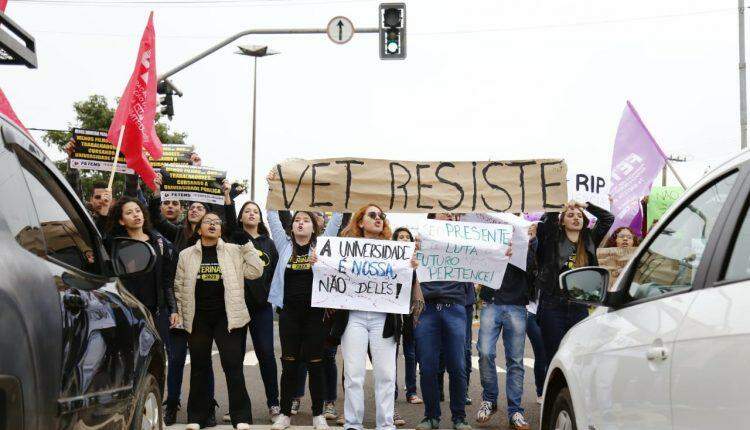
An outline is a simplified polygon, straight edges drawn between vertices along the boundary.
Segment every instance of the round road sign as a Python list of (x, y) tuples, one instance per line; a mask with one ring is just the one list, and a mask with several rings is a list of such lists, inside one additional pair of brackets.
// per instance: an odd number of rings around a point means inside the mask
[(351, 40), (355, 32), (353, 24), (348, 18), (341, 16), (336, 16), (330, 20), (327, 26), (327, 34), (331, 41), (338, 44), (345, 44)]

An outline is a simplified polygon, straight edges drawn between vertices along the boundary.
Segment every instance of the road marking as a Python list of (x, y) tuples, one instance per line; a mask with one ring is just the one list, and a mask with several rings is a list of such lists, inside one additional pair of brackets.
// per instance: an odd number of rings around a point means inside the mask
[[(476, 370), (479, 370), (479, 357), (477, 356), (472, 356), (471, 360), (472, 362), (472, 368)], [(498, 366), (496, 366), (496, 372), (499, 373), (506, 373), (506, 370)]]
[(247, 352), (244, 357), (243, 364), (245, 366), (254, 366), (258, 365), (258, 360), (254, 350), (250, 350), (252, 351)]

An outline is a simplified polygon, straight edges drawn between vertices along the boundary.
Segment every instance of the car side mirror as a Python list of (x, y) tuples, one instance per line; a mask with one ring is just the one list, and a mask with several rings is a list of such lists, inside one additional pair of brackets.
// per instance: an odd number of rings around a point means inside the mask
[(113, 239), (111, 256), (114, 272), (117, 277), (128, 278), (140, 275), (148, 272), (152, 270), (156, 262), (156, 253), (149, 243), (134, 239), (121, 237)]
[(605, 299), (606, 290), (609, 283), (609, 272), (606, 268), (598, 267), (583, 267), (566, 272), (560, 275), (559, 280), (561, 288), (568, 299), (573, 302), (587, 305), (602, 306)]

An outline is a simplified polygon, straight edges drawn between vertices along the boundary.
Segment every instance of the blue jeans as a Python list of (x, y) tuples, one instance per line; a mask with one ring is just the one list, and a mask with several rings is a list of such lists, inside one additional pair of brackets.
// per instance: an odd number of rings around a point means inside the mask
[(405, 373), (406, 397), (417, 395), (416, 378), (416, 367), (417, 359), (416, 361), (415, 342), (413, 337), (408, 340), (410, 341), (403, 340), (403, 350)]
[[(471, 358), (473, 331), (472, 333), (474, 309), (474, 304), (470, 304), (465, 306), (467, 318), (466, 321), (466, 336), (464, 356), (465, 358), (465, 374), (467, 390), (466, 398), (468, 398), (468, 388), (470, 385), (470, 375), (472, 371), (472, 365)], [(441, 352), (440, 362), (439, 387), (441, 395), (444, 393), (444, 382), (445, 366), (442, 353)]]
[[(168, 390), (167, 405), (175, 407), (180, 405), (181, 390), (183, 379), (183, 375), (188, 349), (188, 338), (189, 334), (185, 330), (179, 329), (171, 329), (169, 332), (169, 341), (171, 352), (168, 358), (168, 369), (167, 382)], [(209, 373), (209, 384), (208, 389), (212, 399), (214, 397), (214, 377), (213, 371)]]
[(498, 339), (502, 331), (507, 373), (506, 384), (507, 410), (508, 418), (517, 412), (523, 413), (524, 411), (521, 405), (523, 391), (524, 369), (523, 361), (526, 333), (527, 313), (524, 305), (498, 305), (486, 302), (480, 314), (480, 324), (478, 344), (480, 375), (483, 392), (483, 400), (496, 404), (498, 395), (498, 381), (495, 363)]
[(441, 415), (439, 397), (439, 389), (438, 380), (440, 364), (440, 356), (442, 350), (449, 377), (450, 408), (453, 422), (465, 419), (466, 384), (465, 361), (466, 321), (467, 316), (464, 305), (439, 304), (427, 303), (415, 329), (416, 351), (420, 366), (420, 382), (425, 408), (425, 417), (439, 420)]
[(273, 311), (272, 307), (269, 303), (267, 306), (251, 311), (251, 320), (248, 327), (257, 359), (266, 394), (268, 407), (279, 406), (279, 389), (277, 375), (277, 364), (275, 360), (273, 326)]
[(545, 368), (548, 368), (551, 361), (558, 349), (562, 339), (571, 327), (584, 319), (588, 316), (588, 310), (585, 305), (570, 303), (563, 299), (551, 297), (547, 299), (543, 294), (539, 302), (537, 318), (544, 343), (544, 347), (546, 355)]
[(534, 369), (536, 392), (538, 397), (542, 396), (546, 374), (547, 367), (546, 366), (547, 361), (544, 347), (544, 343), (540, 329), (537, 320), (537, 315), (528, 311), (526, 333), (531, 344), (535, 359)]
[[(325, 347), (323, 353), (323, 368), (325, 380), (325, 391), (324, 402), (329, 403), (337, 401), (337, 381), (338, 371), (336, 363), (337, 346)], [(304, 397), (305, 388), (305, 384), (307, 377), (307, 368), (306, 363), (300, 363), (298, 377), (299, 385), (295, 397), (300, 398)]]

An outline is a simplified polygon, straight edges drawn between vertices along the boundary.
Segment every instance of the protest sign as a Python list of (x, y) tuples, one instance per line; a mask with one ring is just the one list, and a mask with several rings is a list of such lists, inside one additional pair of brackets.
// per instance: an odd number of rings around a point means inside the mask
[(567, 200), (566, 163), (562, 160), (538, 160), (459, 162), (428, 162), (351, 159), (289, 160), (272, 168), (267, 204), (267, 209), (330, 211), (351, 212), (367, 204), (375, 204), (388, 211), (420, 213), (441, 211), (466, 213), (475, 212), (528, 212), (561, 209)]
[(609, 287), (612, 287), (617, 280), (622, 270), (630, 260), (637, 249), (637, 247), (620, 248), (618, 247), (612, 247), (608, 248), (597, 248), (597, 260), (600, 267), (606, 268), (610, 272)]
[(162, 201), (174, 200), (189, 201), (195, 201), (213, 204), (224, 204), (224, 196), (222, 190), (222, 183), (226, 176), (226, 171), (219, 170), (206, 167), (179, 165), (168, 165), (163, 166), (161, 171), (163, 178), (161, 197)]
[(163, 155), (159, 160), (155, 160), (149, 155), (148, 160), (153, 169), (161, 169), (165, 164), (180, 165), (190, 165), (190, 155), (194, 150), (194, 146), (181, 144), (162, 144)]
[(526, 269), (530, 236), (528, 233), (529, 228), (533, 223), (521, 217), (506, 213), (492, 214), (467, 214), (462, 216), (461, 220), (467, 222), (474, 222), (500, 224), (508, 224), (513, 226), (513, 234), (512, 238), (513, 254), (509, 259), (509, 263), (525, 271)]
[(500, 289), (509, 259), (507, 253), (513, 233), (513, 226), (501, 224), (439, 221), (427, 219), (422, 222), (419, 229), (421, 245), (417, 255), (418, 262), (417, 275), (420, 282), (443, 281), (455, 281), (481, 284), (493, 289)]
[(658, 221), (675, 201), (684, 193), (683, 187), (675, 186), (669, 187), (653, 187), (649, 196), (647, 207), (647, 217), (648, 227), (652, 226), (654, 222)]
[[(73, 132), (74, 147), (73, 152), (69, 159), (71, 168), (82, 170), (94, 170), (111, 172), (116, 149), (107, 139), (107, 132), (94, 130), (74, 129)], [(126, 161), (124, 155), (120, 154), (117, 165), (116, 172), (121, 173), (132, 174), (135, 172), (126, 166)]]
[[(110, 172), (116, 149), (107, 139), (107, 132), (102, 131), (79, 129), (75, 128), (73, 132), (73, 139), (75, 143), (73, 153), (70, 158), (70, 166), (75, 169), (88, 170), (96, 170)], [(179, 144), (164, 144), (163, 149), (163, 155), (161, 159), (155, 160), (148, 154), (148, 160), (153, 169), (159, 169), (166, 164), (189, 164), (191, 154), (194, 150), (194, 146)], [(118, 159), (117, 173), (134, 174), (133, 170), (127, 167), (125, 157), (121, 154)]]
[(591, 171), (575, 170), (569, 170), (568, 175), (569, 186), (568, 187), (570, 199), (582, 202), (590, 202), (605, 209), (610, 209), (609, 194), (609, 178), (605, 178), (605, 175), (592, 173)]
[(321, 237), (316, 246), (317, 262), (313, 267), (313, 285), (311, 307), (357, 310), (405, 314), (409, 314), (413, 271), (410, 261), (414, 252), (414, 243), (354, 238), (334, 237)]

